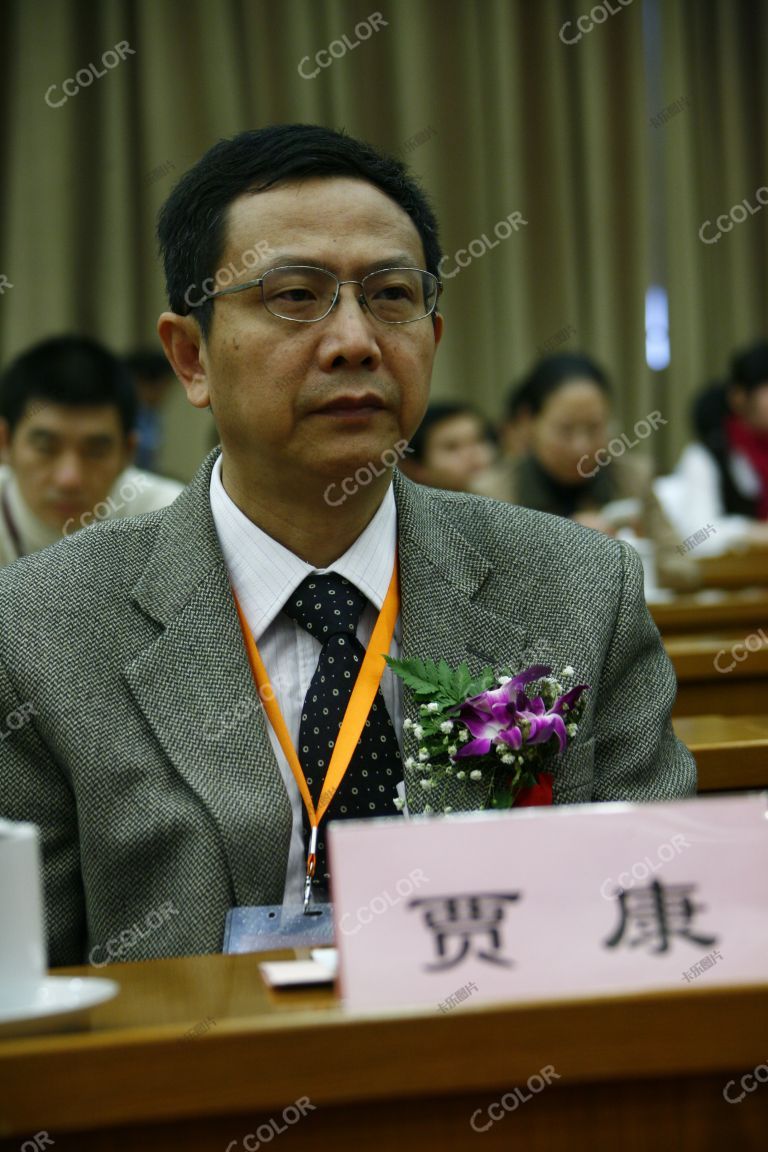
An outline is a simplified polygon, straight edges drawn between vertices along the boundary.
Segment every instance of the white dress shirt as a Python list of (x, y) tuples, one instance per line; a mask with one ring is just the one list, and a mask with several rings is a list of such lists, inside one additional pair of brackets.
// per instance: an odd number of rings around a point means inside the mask
[[(361, 615), (356, 636), (366, 648), (390, 583), (396, 553), (397, 525), (395, 500), (391, 485), (371, 522), (347, 551), (328, 569), (313, 568), (250, 521), (225, 492), (221, 477), (222, 456), (218, 456), (211, 475), (210, 492), (212, 514), (232, 586), (261, 655), (283, 717), (295, 747), (298, 743), (302, 706), (319, 658), (321, 643), (282, 612), (283, 605), (308, 575), (332, 571), (346, 578), (369, 600)], [(268, 718), (264, 716), (272, 745), (292, 807), (293, 824), (284, 894), (285, 904), (302, 903), (307, 859), (302, 820), (303, 801), (292, 772)], [(402, 751), (402, 702), (401, 681), (386, 667), (380, 685)], [(401, 635), (401, 622), (399, 613), (389, 654), (398, 658)], [(392, 815), (397, 814), (393, 794)]]
[[(673, 473), (654, 480), (654, 490), (665, 512), (683, 540), (708, 525), (714, 533), (696, 546), (696, 556), (719, 555), (747, 538), (754, 521), (745, 516), (727, 513), (723, 502), (719, 469), (711, 452), (701, 444), (694, 442), (686, 446)], [(759, 481), (745, 456), (739, 453), (731, 453), (729, 463), (732, 478), (738, 488), (745, 496), (755, 498), (759, 493)]]

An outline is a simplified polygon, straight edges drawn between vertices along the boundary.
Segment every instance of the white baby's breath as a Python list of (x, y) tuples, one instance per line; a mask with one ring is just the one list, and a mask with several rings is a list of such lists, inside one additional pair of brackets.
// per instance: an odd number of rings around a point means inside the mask
[(398, 811), (402, 811), (404, 807), (405, 803), (404, 799), (398, 796), (393, 800), (395, 806)]
[[(447, 690), (445, 678), (439, 684), (435, 681), (426, 701), (419, 703), (413, 717), (403, 720), (403, 730), (409, 734), (413, 754), (404, 759), (405, 770), (413, 774), (405, 779), (419, 780), (419, 791), (424, 791), (423, 804), (435, 792), (435, 812), (449, 813), (455, 810), (444, 803), (446, 787), (450, 792), (450, 781), (483, 783), (480, 789), (464, 788), (470, 808), (497, 801), (496, 791), (505, 783), (520, 784), (520, 771), (530, 764), (533, 779), (553, 752), (551, 743), (547, 748), (529, 748), (527, 743), (533, 726), (532, 720), (513, 705), (509, 734), (516, 725), (523, 742), (523, 747), (517, 750), (505, 742), (497, 732), (490, 742), (486, 753), (479, 753), (472, 733), (458, 715), (460, 701), (452, 698), (453, 685), (467, 682), (467, 671), (465, 667), (459, 676), (454, 675)], [(574, 667), (568, 665), (561, 671), (536, 679), (536, 694), (541, 697), (533, 711), (546, 710), (549, 717), (557, 696), (564, 692), (560, 681), (567, 685), (575, 683)], [(571, 706), (564, 702), (559, 709), (569, 741), (576, 735), (583, 710), (583, 701)], [(483, 697), (491, 695), (496, 683), (502, 687), (514, 681), (513, 668), (507, 667), (508, 671), (482, 681), (490, 685)], [(420, 674), (421, 679), (428, 682), (436, 675), (427, 662)], [(398, 797), (394, 802), (397, 812), (407, 811), (408, 803)], [(462, 759), (470, 741), (475, 755)], [(434, 810), (427, 802), (423, 810), (428, 814)], [(406, 666), (397, 673), (407, 679)]]

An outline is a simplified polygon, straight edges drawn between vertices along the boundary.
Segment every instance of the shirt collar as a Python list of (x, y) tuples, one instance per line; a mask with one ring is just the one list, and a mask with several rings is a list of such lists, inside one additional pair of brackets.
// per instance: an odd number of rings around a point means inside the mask
[(245, 516), (226, 493), (221, 478), (222, 456), (218, 456), (211, 473), (210, 490), (211, 510), (229, 576), (245, 616), (257, 643), (301, 582), (310, 574), (332, 571), (346, 578), (360, 590), (379, 612), (382, 607), (390, 581), (396, 553), (397, 519), (395, 499), (391, 483), (373, 518), (347, 551), (328, 569), (314, 568), (271, 537)]
[(37, 517), (30, 509), (23, 498), (12, 470), (8, 467), (3, 469), (2, 486), (6, 498), (8, 511), (20, 539), (24, 554), (30, 554), (40, 550), (63, 538), (62, 531), (51, 527)]

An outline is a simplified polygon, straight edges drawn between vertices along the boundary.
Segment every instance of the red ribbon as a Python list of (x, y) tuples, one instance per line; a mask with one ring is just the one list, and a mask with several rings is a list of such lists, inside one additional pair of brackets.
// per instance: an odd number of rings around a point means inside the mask
[(512, 807), (544, 806), (553, 804), (553, 777), (551, 773), (542, 772), (536, 785), (524, 787), (519, 791)]

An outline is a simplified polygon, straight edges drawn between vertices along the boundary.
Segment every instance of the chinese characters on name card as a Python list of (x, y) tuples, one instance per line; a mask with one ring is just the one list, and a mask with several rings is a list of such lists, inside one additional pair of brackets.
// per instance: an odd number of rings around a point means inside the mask
[[(473, 987), (472, 1002), (591, 996), (688, 986), (692, 974), (705, 974), (706, 986), (768, 980), (768, 824), (764, 793), (639, 805), (609, 804), (470, 814), (441, 819), (339, 822), (329, 832), (342, 995), (349, 1007), (452, 1004), (458, 989)], [(429, 880), (410, 899), (393, 902), (384, 915), (369, 918), (359, 933), (340, 932), (339, 924), (418, 866)], [(660, 858), (657, 849), (674, 837), (679, 850)], [(658, 860), (652, 872), (642, 862)]]

